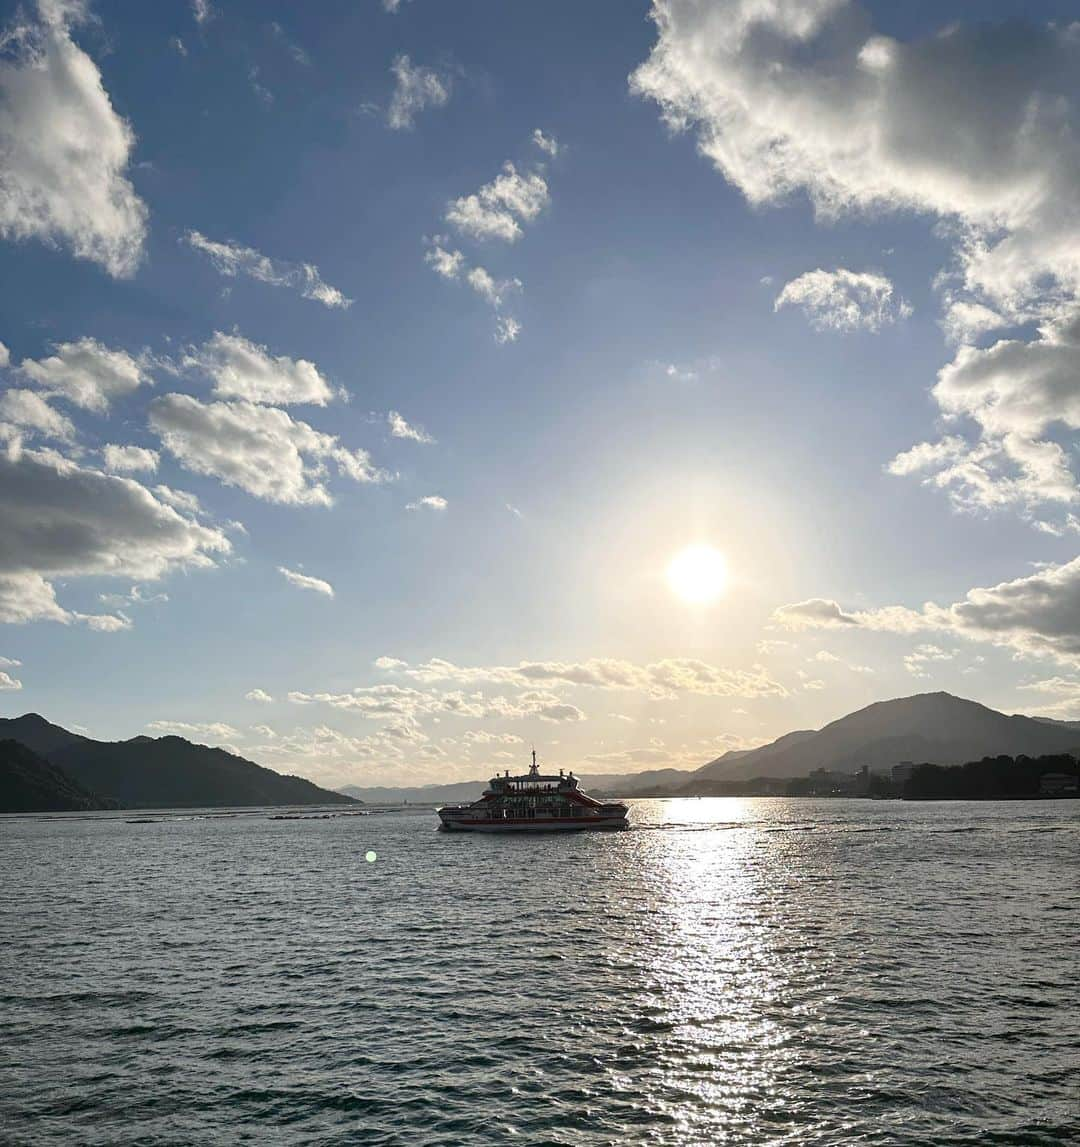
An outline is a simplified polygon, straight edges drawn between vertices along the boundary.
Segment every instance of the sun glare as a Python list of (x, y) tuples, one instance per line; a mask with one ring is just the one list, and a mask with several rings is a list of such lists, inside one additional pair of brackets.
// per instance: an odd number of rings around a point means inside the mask
[(706, 544), (697, 544), (680, 551), (671, 561), (667, 570), (668, 583), (673, 592), (685, 601), (692, 604), (709, 604), (723, 594), (727, 585), (727, 566), (723, 555), (715, 548)]

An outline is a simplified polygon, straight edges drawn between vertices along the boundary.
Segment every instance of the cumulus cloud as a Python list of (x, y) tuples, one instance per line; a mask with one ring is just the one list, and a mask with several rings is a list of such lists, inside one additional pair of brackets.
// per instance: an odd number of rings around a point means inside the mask
[(238, 334), (226, 334), (218, 331), (197, 351), (185, 357), (184, 364), (198, 369), (213, 380), (213, 394), (220, 398), (240, 398), (252, 403), (278, 405), (304, 404), (324, 406), (336, 396), (333, 388), (313, 363), (307, 360), (272, 355), (266, 347), (254, 343)]
[[(896, 606), (846, 612), (835, 602), (818, 599), (780, 607), (772, 613), (775, 623), (791, 628), (847, 627), (905, 634), (937, 632), (1008, 648), (1021, 657), (1048, 657), (1064, 665), (1080, 666), (1080, 557), (1060, 565), (1050, 565), (1030, 575), (988, 587), (975, 587), (960, 601), (943, 606), (930, 602), (918, 609)], [(920, 646), (926, 660), (934, 646)]]
[(99, 629), (126, 628), (130, 623), (124, 618), (94, 618), (72, 612), (57, 603), (51, 579), (101, 575), (153, 580), (176, 568), (213, 566), (215, 557), (230, 552), (230, 542), (221, 531), (197, 523), (156, 499), (151, 492), (134, 480), (83, 467), (51, 451), (12, 450), (0, 455), (0, 535), (6, 539), (0, 550), (0, 621), (23, 622), (41, 619), (69, 623), (78, 620)]
[(159, 456), (156, 451), (132, 445), (123, 445), (107, 444), (102, 451), (106, 470), (110, 472), (155, 472), (158, 466)]
[(0, 234), (8, 240), (36, 239), (50, 245), (67, 248), (77, 258), (95, 261), (113, 276), (130, 276), (141, 261), (148, 211), (126, 175), (135, 141), (130, 124), (115, 112), (95, 62), (71, 39), (71, 26), (86, 15), (83, 3), (39, 0), (36, 18), (0, 34), (7, 55), (0, 63)]
[(449, 74), (418, 65), (413, 65), (408, 55), (402, 54), (395, 58), (391, 66), (391, 71), (396, 84), (386, 115), (387, 125), (393, 130), (406, 130), (414, 127), (415, 117), (426, 108), (444, 106), (450, 98), (452, 84)]
[(76, 341), (58, 344), (53, 355), (37, 360), (26, 358), (19, 365), (18, 372), (51, 396), (59, 397), (79, 407), (99, 413), (105, 412), (113, 400), (129, 394), (148, 381), (140, 362), (125, 351), (107, 348), (93, 338), (85, 337)]
[(547, 183), (539, 171), (520, 173), (512, 162), (506, 161), (502, 171), (493, 181), (484, 185), (474, 194), (456, 199), (448, 207), (445, 214), (446, 221), (461, 233), (476, 240), (496, 239), (514, 243), (522, 234), (522, 223), (532, 223), (548, 204), (550, 196)]
[(17, 691), (22, 689), (22, 682), (5, 671), (0, 671), (0, 691)]
[(787, 306), (798, 306), (815, 329), (851, 332), (859, 329), (874, 331), (910, 315), (911, 305), (894, 293), (893, 285), (885, 276), (872, 272), (855, 272), (841, 268), (833, 271), (819, 269), (804, 273), (784, 286), (774, 303), (775, 311)]
[(387, 421), (392, 437), (414, 441), (425, 444), (431, 444), (435, 442), (434, 438), (421, 427), (409, 423), (399, 412), (392, 410), (387, 413)]
[(7, 423), (28, 436), (38, 435), (60, 441), (69, 442), (75, 438), (75, 428), (69, 419), (51, 407), (47, 401), (35, 392), (26, 389), (12, 388), (0, 394), (0, 423)]
[(313, 591), (328, 597), (334, 597), (334, 590), (331, 584), (325, 580), (283, 567), (278, 567), (278, 572), (291, 584), (299, 588)]
[(245, 699), (249, 701), (260, 703), (272, 703), (273, 697), (261, 688), (255, 688), (245, 694)]
[(215, 268), (221, 275), (231, 278), (245, 276), (269, 285), (294, 289), (303, 297), (318, 302), (331, 309), (347, 309), (353, 302), (338, 289), (326, 283), (315, 265), (310, 263), (292, 263), (280, 260), (273, 260), (253, 248), (229, 240), (222, 242), (211, 240), (197, 230), (190, 230), (183, 237), (182, 242), (208, 257)]
[[(1076, 333), (1080, 302), (1080, 137), (1071, 129), (1080, 111), (1080, 37), (1068, 22), (1027, 27), (953, 24), (931, 37), (907, 42), (874, 33), (868, 12), (853, 0), (819, 0), (812, 4), (656, 0), (652, 11), (659, 37), (648, 59), (631, 77), (634, 91), (656, 102), (673, 130), (695, 132), (700, 150), (752, 203), (769, 205), (805, 192), (822, 218), (886, 211), (921, 212), (952, 244), (952, 261), (937, 281), (943, 296), (946, 331), (962, 344), (933, 391), (943, 414), (971, 421), (979, 439), (960, 470), (948, 465), (937, 483), (965, 506), (1036, 505), (1076, 497), (1071, 466), (1045, 434), (1054, 425), (1076, 430)], [(970, 342), (993, 329), (1038, 323), (1038, 334), (978, 348)]]
[(149, 423), (168, 451), (190, 471), (214, 477), (266, 501), (297, 505), (332, 505), (333, 499), (325, 484), (329, 462), (333, 462), (338, 472), (358, 482), (377, 482), (389, 477), (373, 465), (367, 451), (344, 448), (337, 437), (318, 431), (277, 408), (257, 405), (249, 401), (203, 403), (185, 394), (167, 394), (155, 400), (150, 406)]
[(438, 511), (443, 511), (447, 509), (448, 503), (446, 499), (439, 495), (428, 495), (407, 504), (406, 509), (412, 511), (427, 509)]

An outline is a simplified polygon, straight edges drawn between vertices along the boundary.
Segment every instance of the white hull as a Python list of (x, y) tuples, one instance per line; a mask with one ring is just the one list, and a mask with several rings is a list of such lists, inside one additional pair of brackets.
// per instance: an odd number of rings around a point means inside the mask
[(568, 832), (599, 829), (616, 830), (629, 828), (628, 820), (621, 818), (586, 818), (582, 817), (556, 821), (500, 822), (496, 820), (459, 820), (443, 821), (441, 826), (443, 831), (497, 833), (520, 832), (532, 833), (543, 832)]

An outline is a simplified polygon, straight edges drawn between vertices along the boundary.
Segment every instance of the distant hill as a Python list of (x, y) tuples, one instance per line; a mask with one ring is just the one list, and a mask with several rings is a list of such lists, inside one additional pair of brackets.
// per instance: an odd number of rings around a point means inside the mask
[(176, 736), (156, 738), (141, 736), (122, 742), (100, 742), (70, 732), (33, 713), (22, 717), (0, 720), (0, 737), (17, 741), (63, 771), (77, 786), (127, 807), (201, 807), (354, 804), (352, 797), (322, 788), (303, 778), (280, 774), (221, 749), (193, 743)]
[(13, 740), (0, 740), (0, 813), (30, 813), (60, 811), (97, 810), (115, 807), (115, 802), (105, 800), (88, 791), (76, 783), (59, 768), (21, 743)]
[[(488, 780), (484, 779), (447, 784), (410, 787), (379, 786), (375, 787), (343, 786), (339, 792), (371, 804), (398, 804), (405, 802), (420, 804), (462, 803), (478, 799), (487, 787)], [(663, 769), (631, 774), (578, 774), (582, 788), (593, 795), (607, 793), (625, 796), (659, 787), (683, 785), (693, 774), (684, 770)]]
[(1080, 728), (1023, 716), (1008, 716), (980, 704), (941, 691), (876, 703), (831, 723), (817, 731), (794, 733), (732, 759), (726, 755), (698, 769), (690, 779), (690, 788), (704, 780), (735, 780), (763, 776), (788, 778), (805, 775), (816, 769), (852, 773), (862, 767), (887, 768), (902, 760), (949, 765), (960, 764), (990, 756), (1036, 756), (1080, 751)]

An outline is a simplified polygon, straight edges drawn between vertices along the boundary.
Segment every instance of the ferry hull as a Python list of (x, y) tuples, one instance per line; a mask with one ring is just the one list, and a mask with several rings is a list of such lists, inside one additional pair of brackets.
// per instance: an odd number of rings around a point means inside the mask
[(544, 832), (570, 832), (590, 830), (614, 830), (627, 829), (630, 825), (624, 817), (571, 817), (573, 818), (527, 819), (518, 821), (441, 819), (441, 831), (498, 833), (519, 832), (531, 833)]

